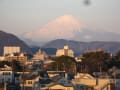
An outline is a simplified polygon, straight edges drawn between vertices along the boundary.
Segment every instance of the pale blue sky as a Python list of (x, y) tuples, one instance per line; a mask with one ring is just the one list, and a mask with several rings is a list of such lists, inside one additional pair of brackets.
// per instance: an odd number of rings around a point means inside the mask
[(68, 14), (77, 17), (82, 21), (80, 22), (84, 22), (87, 26), (89, 28), (92, 30), (103, 32), (101, 31), (110, 32), (120, 33), (120, 0), (90, 0), (91, 2), (91, 4), (90, 5), (86, 5), (82, 2), (85, 0), (0, 0), (0, 30), (5, 30), (5, 31), (13, 33), (17, 35), (20, 35), (26, 32), (29, 32), (37, 29), (48, 23), (49, 21), (53, 20), (58, 17), (61, 16)]

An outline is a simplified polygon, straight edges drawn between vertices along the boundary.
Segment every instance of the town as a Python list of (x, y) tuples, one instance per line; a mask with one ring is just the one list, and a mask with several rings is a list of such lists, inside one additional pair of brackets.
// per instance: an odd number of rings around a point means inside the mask
[(120, 90), (120, 0), (0, 0), (0, 90)]
[(119, 63), (120, 53), (114, 57), (111, 53), (107, 53), (102, 50), (103, 49), (87, 51), (84, 54), (77, 57), (74, 56), (74, 52), (68, 45), (64, 45), (63, 50), (62, 48), (57, 50), (55, 55), (48, 55), (46, 52), (39, 49), (35, 54), (31, 55), (21, 52), (21, 47), (17, 46), (4, 46), (3, 51), (4, 51), (3, 56), (0, 56), (0, 90), (119, 90), (119, 74), (120, 76)]

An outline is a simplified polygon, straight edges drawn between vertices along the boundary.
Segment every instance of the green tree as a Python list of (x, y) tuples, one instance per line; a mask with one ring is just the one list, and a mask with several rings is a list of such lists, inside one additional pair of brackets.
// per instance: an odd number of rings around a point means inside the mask
[(23, 67), (21, 63), (19, 62), (21, 61), (14, 60), (12, 61), (11, 62), (11, 66), (14, 72), (15, 71), (22, 71), (23, 69)]
[(103, 51), (95, 51), (97, 52), (93, 52), (85, 53), (83, 54), (84, 60), (81, 62), (85, 64), (85, 68), (83, 69), (88, 69), (86, 70), (90, 73), (95, 72), (99, 72), (106, 71), (108, 69), (107, 65), (105, 65), (110, 59), (110, 54)]
[(120, 51), (116, 54), (115, 59), (118, 61), (120, 61)]
[(111, 60), (108, 64), (111, 69), (113, 66), (117, 66), (115, 67), (120, 68), (120, 51), (114, 56), (113, 56)]
[(0, 68), (1, 68), (5, 67), (3, 66), (6, 65), (10, 66), (10, 62), (6, 61), (0, 61)]
[(76, 69), (75, 71), (76, 67), (76, 63), (74, 58), (67, 56), (59, 56), (61, 57), (57, 57), (53, 59), (54, 62), (52, 64), (52, 70), (65, 70), (66, 72), (70, 72), (75, 73)]
[(2, 68), (6, 65), (10, 66), (13, 70), (14, 71), (22, 71), (23, 68), (21, 63), (19, 62), (21, 61), (14, 60), (12, 61), (0, 61), (0, 68)]

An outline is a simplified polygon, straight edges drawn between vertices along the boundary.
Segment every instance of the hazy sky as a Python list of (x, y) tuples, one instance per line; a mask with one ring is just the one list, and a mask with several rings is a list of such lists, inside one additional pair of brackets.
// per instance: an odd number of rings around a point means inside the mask
[(89, 28), (92, 30), (97, 32), (98, 31), (103, 32), (101, 31), (108, 32), (120, 33), (120, 0), (90, 0), (91, 2), (91, 4), (90, 5), (86, 5), (82, 2), (85, 0), (0, 0), (0, 30), (1, 30), (13, 33), (17, 35), (20, 35), (24, 33), (33, 31), (38, 29), (49, 22), (50, 21), (55, 19), (58, 17), (65, 15), (71, 15), (76, 17)]

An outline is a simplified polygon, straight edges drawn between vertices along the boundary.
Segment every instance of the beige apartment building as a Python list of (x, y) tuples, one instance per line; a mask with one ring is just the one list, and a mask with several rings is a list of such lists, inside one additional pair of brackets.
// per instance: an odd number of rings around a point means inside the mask
[(27, 57), (24, 53), (15, 53), (17, 54), (14, 53), (12, 54), (8, 54), (10, 55), (5, 56), (5, 60), (9, 61), (16, 60), (21, 62), (25, 62), (29, 59)]
[(32, 59), (35, 61), (36, 60), (44, 60), (48, 57), (46, 53), (43, 51), (41, 51), (40, 48), (38, 52), (36, 52), (36, 55), (35, 53)]
[(67, 56), (74, 57), (74, 53), (72, 49), (70, 49), (68, 45), (65, 45), (63, 49), (58, 49), (56, 53), (56, 56), (60, 56), (64, 55)]
[(4, 56), (10, 54), (16, 53), (20, 53), (20, 47), (18, 46), (4, 46), (3, 53), (4, 51), (3, 55), (4, 53)]

